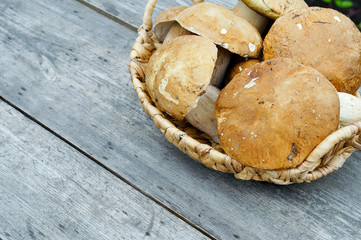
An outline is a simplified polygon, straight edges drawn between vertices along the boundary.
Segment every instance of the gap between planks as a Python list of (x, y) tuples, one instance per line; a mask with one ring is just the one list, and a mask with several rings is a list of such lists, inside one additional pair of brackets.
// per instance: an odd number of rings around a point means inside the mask
[(95, 158), (88, 154), (77, 146), (66, 139), (33, 117), (12, 103), (0, 95), (0, 101), (2, 101), (19, 112), (26, 117), (59, 139), (64, 142), (77, 151), (104, 169), (112, 174), (131, 187), (160, 206), (183, 221), (187, 224), (195, 229), (210, 239), (215, 240), (216, 238), (212, 236), (207, 232), (194, 224), (161, 202), (152, 196), (146, 193), (135, 185), (102, 163)]
[(137, 32), (138, 30), (137, 28), (126, 22), (120, 19), (115, 17), (103, 10), (83, 0), (75, 0), (89, 8), (106, 17), (112, 20), (129, 29), (132, 31)]

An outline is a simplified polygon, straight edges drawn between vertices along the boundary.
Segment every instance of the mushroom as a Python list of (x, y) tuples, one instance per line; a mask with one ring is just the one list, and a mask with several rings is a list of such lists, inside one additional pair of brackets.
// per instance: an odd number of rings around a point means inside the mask
[(306, 8), (308, 7), (307, 3), (303, 0), (242, 0), (246, 5), (255, 11), (262, 15), (274, 20), (287, 13), (293, 10), (297, 9)]
[(189, 31), (183, 28), (179, 23), (175, 22), (174, 22), (172, 26), (166, 36), (163, 42), (164, 43), (165, 43), (174, 38), (185, 35), (189, 35), (193, 34)]
[(277, 57), (290, 57), (305, 65), (313, 67), (325, 76), (335, 87), (340, 92), (355, 93), (361, 84), (361, 33), (350, 19), (335, 10), (316, 7), (295, 10), (277, 19), (271, 28), (264, 41), (264, 58), (265, 60)]
[(216, 102), (215, 109), (221, 146), (227, 154), (244, 165), (256, 168), (270, 170), (293, 168), (302, 163), (309, 154), (321, 141), (338, 128), (340, 106), (337, 91), (328, 80), (317, 71), (310, 67), (305, 66), (290, 58), (275, 58), (255, 65), (239, 74), (222, 90)]
[(258, 31), (261, 35), (263, 33), (269, 22), (267, 18), (261, 15), (247, 6), (247, 5), (240, 0), (238, 0), (237, 4), (235, 6), (232, 10), (235, 15), (244, 19), (254, 26)]
[(211, 3), (200, 3), (187, 8), (177, 15), (176, 20), (181, 26), (191, 32), (209, 39), (218, 45), (230, 51), (243, 57), (250, 57), (254, 58), (258, 57), (261, 52), (263, 41), (258, 31), (249, 23), (245, 20), (236, 16), (230, 9)]
[(360, 98), (347, 93), (342, 92), (338, 92), (339, 97), (340, 101), (340, 126), (345, 126), (361, 121), (361, 100)]
[[(161, 13), (156, 20), (156, 24), (155, 30), (157, 34), (161, 26), (162, 32), (163, 34), (161, 40), (165, 42), (170, 39), (179, 36), (183, 35), (190, 34), (190, 32), (183, 29), (177, 24), (175, 22), (176, 15), (185, 9), (187, 7), (179, 6), (180, 7), (170, 8)], [(238, 2), (232, 10), (235, 15), (247, 21), (257, 29), (261, 35), (266, 28), (268, 23), (268, 19), (250, 8), (240, 0)], [(157, 25), (157, 20), (158, 22), (161, 20), (165, 23), (160, 24), (160, 27)], [(170, 13), (172, 13), (172, 17), (170, 22)], [(167, 37), (164, 36), (167, 35)]]
[(260, 62), (260, 60), (256, 59), (247, 59), (245, 60), (238, 61), (234, 63), (233, 63), (231, 67), (228, 70), (224, 82), (226, 86), (235, 76), (243, 71), (245, 71), (252, 66)]
[(217, 124), (216, 119), (214, 113), (214, 109), (215, 103), (220, 92), (220, 90), (212, 85), (209, 85), (206, 91), (199, 99), (195, 108), (191, 109), (186, 116), (186, 120), (194, 126), (201, 130), (204, 129), (207, 134), (217, 143), (219, 143), (219, 140), (217, 130)]
[(185, 35), (170, 40), (155, 51), (149, 60), (146, 72), (146, 87), (151, 98), (158, 108), (172, 117), (179, 120), (186, 118), (189, 122), (202, 131), (208, 134), (216, 141), (218, 141), (218, 136), (213, 134), (216, 130), (216, 124), (213, 107), (204, 101), (209, 102), (213, 102), (214, 106), (215, 98), (218, 94), (217, 91), (209, 87), (209, 85), (215, 84), (216, 69), (217, 53), (217, 48), (215, 44), (209, 40), (203, 37), (194, 35)]
[(182, 11), (188, 7), (186, 6), (174, 6), (176, 7), (171, 7), (165, 10), (159, 14), (155, 21), (154, 27), (154, 31), (159, 40), (163, 42), (165, 39), (172, 26), (176, 21), (175, 20), (176, 16)]

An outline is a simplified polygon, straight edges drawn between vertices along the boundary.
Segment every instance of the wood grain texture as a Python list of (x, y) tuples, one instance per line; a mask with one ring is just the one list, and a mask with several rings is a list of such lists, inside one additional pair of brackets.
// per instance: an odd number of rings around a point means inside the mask
[[(144, 10), (148, 0), (124, 0), (120, 1), (114, 0), (78, 0), (81, 2), (87, 3), (95, 8), (100, 10), (116, 18), (129, 24), (135, 28), (138, 29), (142, 22)], [(181, 5), (186, 6), (193, 4), (191, 0), (158, 0), (156, 7), (153, 14), (153, 21), (161, 12), (170, 7)], [(231, 8), (235, 6), (238, 0), (228, 0), (224, 1), (220, 0), (207, 0), (207, 2), (211, 2)]]
[(207, 239), (202, 234), (113, 175), (83, 155), (0, 100), (0, 150), (0, 238), (5, 239), (190, 239)]
[(0, 74), (0, 95), (12, 102), (110, 168), (140, 188), (212, 235), (219, 239), (361, 239), (361, 211), (359, 207), (361, 172), (360, 154), (356, 153), (347, 162), (344, 167), (331, 175), (312, 183), (283, 187), (265, 183), (240, 181), (233, 178), (233, 176), (212, 171), (197, 163), (182, 153), (167, 141), (143, 112), (129, 79), (127, 62), (131, 46), (136, 36), (134, 32), (104, 17), (76, 2), (56, 0), (50, 5), (41, 0), (34, 2), (26, 1), (2, 0), (0, 4), (0, 51), (2, 55), (0, 62), (3, 70)]

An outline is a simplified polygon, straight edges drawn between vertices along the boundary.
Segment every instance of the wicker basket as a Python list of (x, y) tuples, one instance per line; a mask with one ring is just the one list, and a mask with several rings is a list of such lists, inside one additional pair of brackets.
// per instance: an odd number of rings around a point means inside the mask
[[(155, 124), (164, 135), (166, 139), (192, 158), (208, 167), (221, 172), (233, 173), (237, 179), (248, 180), (266, 181), (278, 184), (285, 185), (295, 183), (309, 182), (320, 178), (336, 170), (342, 166), (347, 158), (356, 150), (361, 150), (361, 121), (339, 129), (330, 135), (314, 149), (303, 163), (296, 168), (280, 170), (263, 170), (245, 166), (241, 164), (224, 153), (220, 146), (211, 141), (209, 137), (205, 134), (200, 132), (184, 121), (175, 121), (164, 114), (154, 106), (146, 90), (144, 68), (153, 51), (159, 46), (159, 42), (152, 31), (152, 16), (157, 0), (149, 0), (146, 7), (142, 25), (138, 31), (138, 36), (132, 48), (130, 59), (129, 69), (134, 88), (139, 98), (144, 111), (152, 118)], [(193, 4), (204, 2), (201, 0), (193, 0)]]

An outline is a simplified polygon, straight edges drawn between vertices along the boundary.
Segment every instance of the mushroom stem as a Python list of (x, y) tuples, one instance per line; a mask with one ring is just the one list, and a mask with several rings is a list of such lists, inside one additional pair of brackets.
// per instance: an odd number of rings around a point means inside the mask
[(214, 111), (215, 107), (215, 103), (220, 92), (219, 89), (211, 85), (209, 85), (206, 91), (203, 95), (198, 98), (197, 106), (188, 112), (185, 118), (191, 124), (198, 129), (209, 135), (215, 142), (219, 143), (217, 128), (217, 123)]
[(166, 36), (163, 43), (165, 43), (174, 38), (185, 35), (188, 35), (193, 34), (187, 30), (180, 25), (179, 23), (175, 22), (172, 25), (172, 26)]
[(346, 126), (352, 124), (356, 122), (361, 121), (361, 99), (350, 94), (342, 92), (338, 92), (340, 103), (340, 126)]
[(256, 28), (260, 34), (262, 34), (267, 26), (269, 21), (267, 18), (259, 14), (255, 11), (250, 8), (244, 3), (240, 0), (239, 0), (235, 7), (232, 10), (236, 16), (241, 17), (246, 20)]
[(217, 58), (215, 66), (210, 83), (210, 84), (219, 88), (220, 88), (222, 84), (226, 74), (227, 69), (229, 65), (231, 58), (231, 52), (221, 47), (219, 47), (217, 46), (218, 51), (217, 56)]

